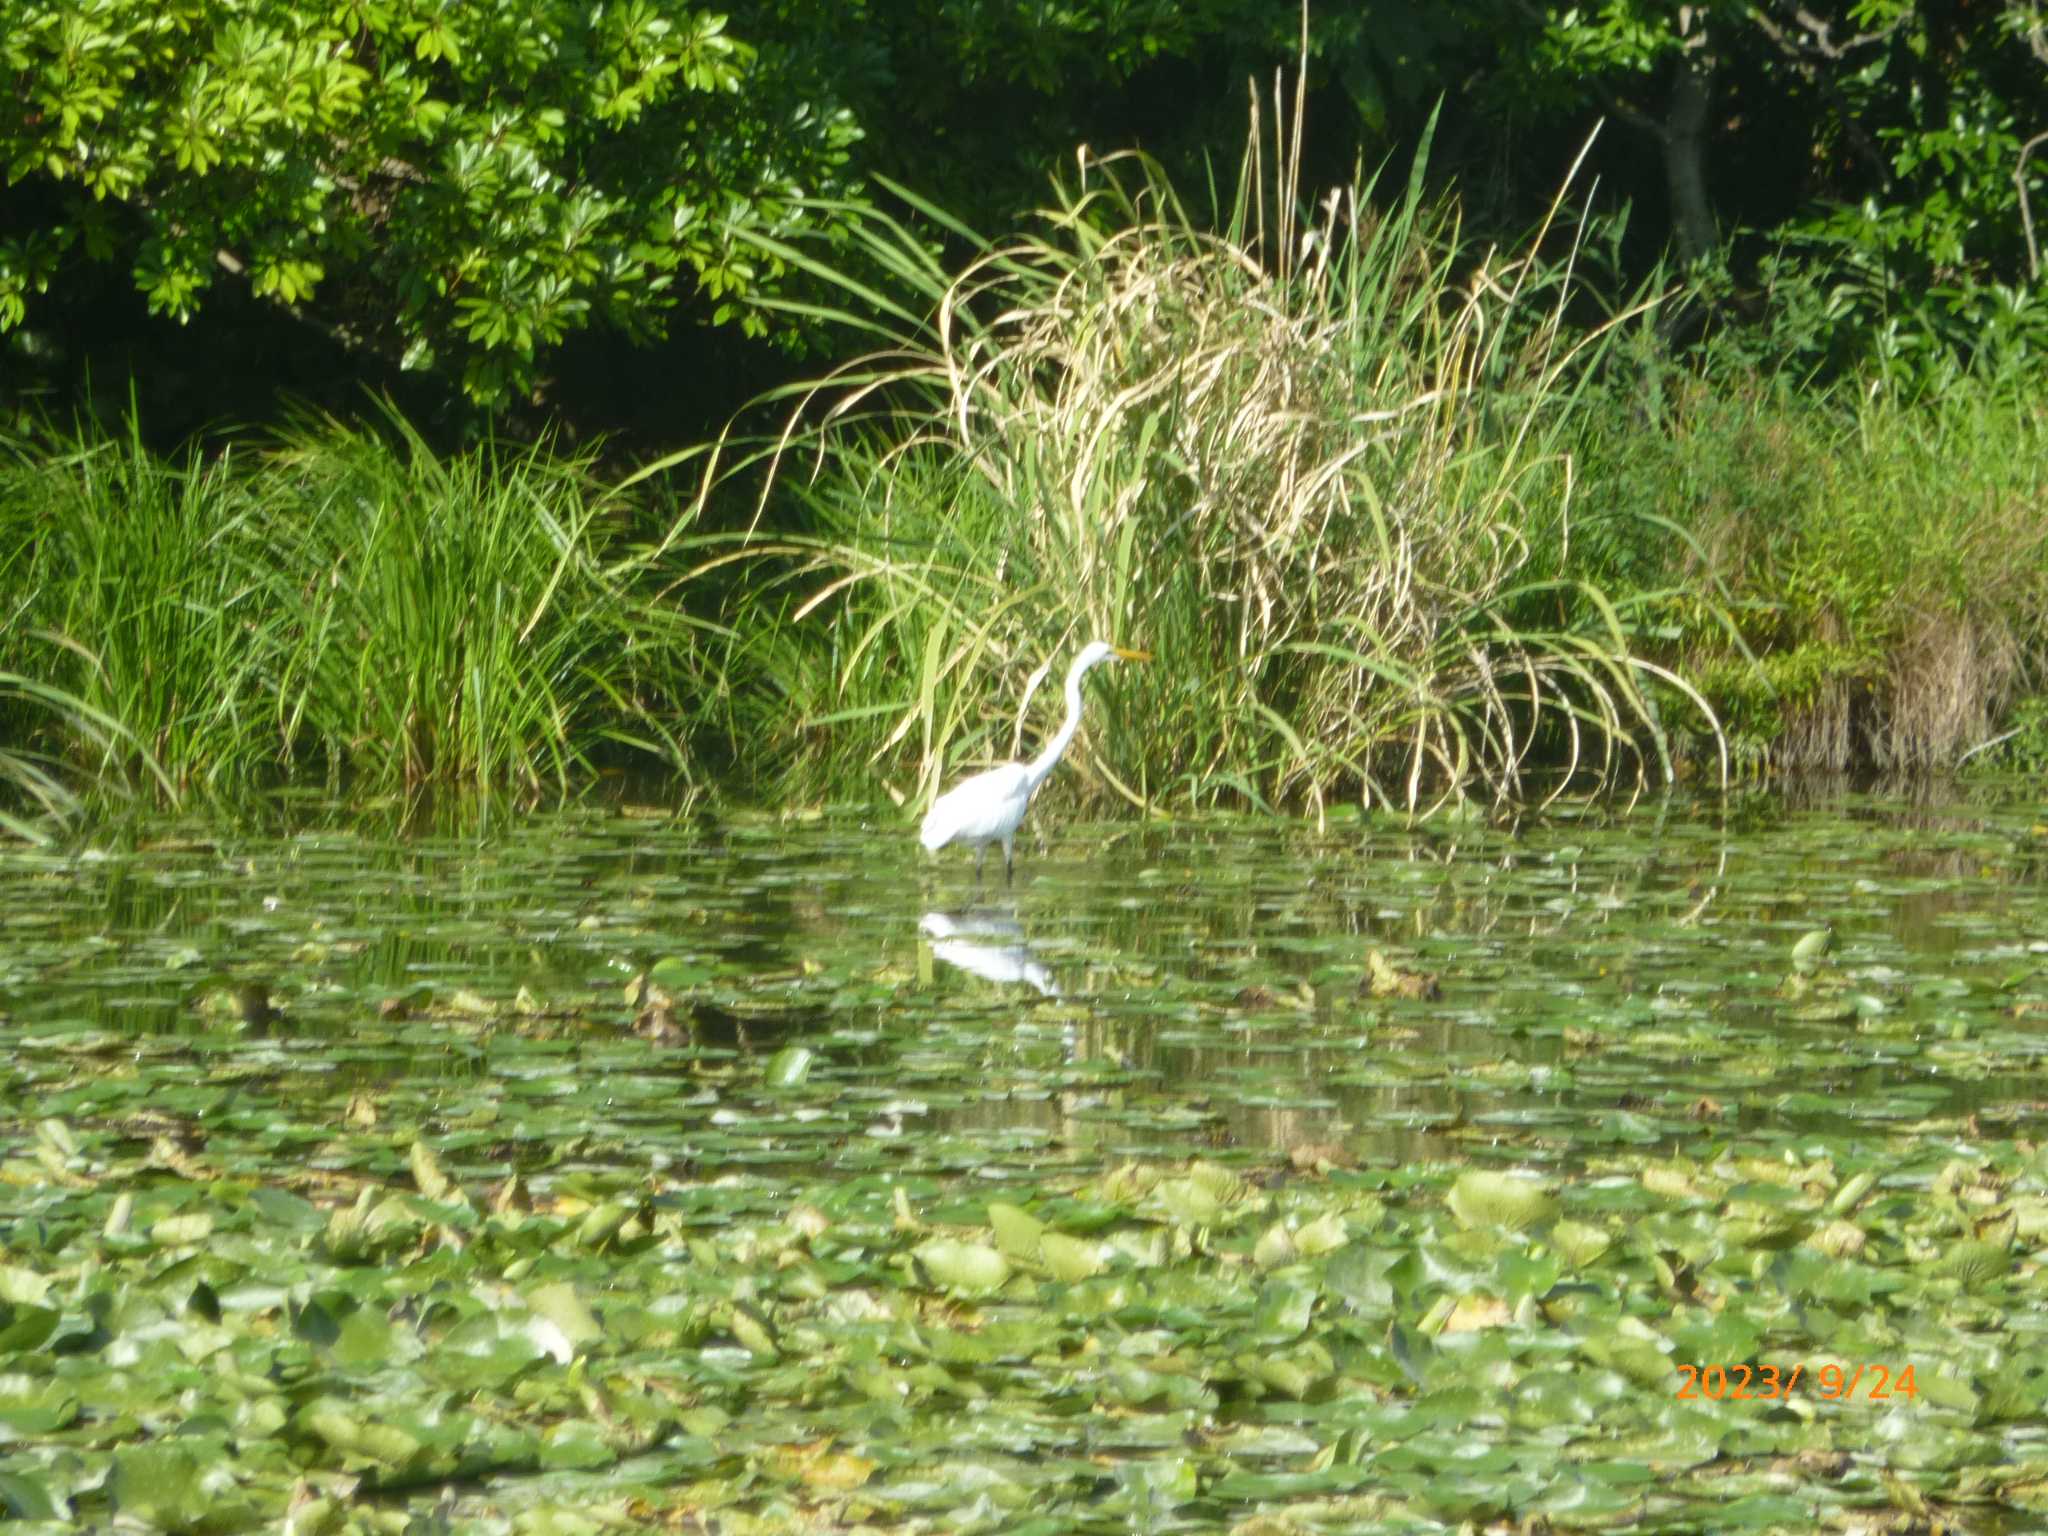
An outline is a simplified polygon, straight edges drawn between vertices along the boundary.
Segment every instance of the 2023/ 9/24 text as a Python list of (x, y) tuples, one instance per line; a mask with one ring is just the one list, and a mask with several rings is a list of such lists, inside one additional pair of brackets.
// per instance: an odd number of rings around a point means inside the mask
[(1789, 1366), (1737, 1364), (1679, 1365), (1675, 1396), (1681, 1399), (1786, 1400), (1803, 1384), (1810, 1395), (1828, 1401), (1850, 1401), (1860, 1394), (1866, 1401), (1912, 1400), (1919, 1396), (1912, 1364), (1865, 1364), (1847, 1365), (1830, 1362), (1811, 1369), (1804, 1364)]

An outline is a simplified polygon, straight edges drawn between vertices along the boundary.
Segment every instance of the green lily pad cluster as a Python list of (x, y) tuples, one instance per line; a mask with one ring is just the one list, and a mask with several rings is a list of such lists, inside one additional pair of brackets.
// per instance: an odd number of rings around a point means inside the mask
[(918, 912), (960, 895), (854, 824), (658, 826), (583, 810), (491, 839), (379, 840), (345, 828), (0, 857), (0, 1507), (26, 1530), (906, 1531), (1995, 1530), (2048, 1520), (2047, 1157), (2036, 1139), (2041, 1018), (2048, 1013), (2048, 839), (2026, 809), (1989, 801), (1938, 819), (1872, 802), (1568, 819), (1427, 833), (1341, 823), (1318, 838), (1246, 822), (1142, 833), (1095, 861), (1057, 835), (995, 930), (1060, 980), (1057, 996), (959, 969), (919, 940)]
[[(2038, 1440), (2048, 1366), (2037, 1323), (2048, 1170), (2041, 1158), (1863, 1166), (1723, 1146), (1712, 1158), (1598, 1167), (1563, 1182), (1509, 1169), (1236, 1170), (1212, 1162), (1133, 1164), (980, 1202), (939, 1180), (647, 1182), (624, 1199), (539, 1201), (459, 1187), (417, 1143), (409, 1177), (361, 1184), (353, 1200), (225, 1177), (196, 1180), (47, 1125), (32, 1157), (0, 1165), (14, 1207), (0, 1279), (0, 1494), (18, 1519), (230, 1531), (290, 1516), (297, 1531), (401, 1530), (428, 1508), (491, 1528), (575, 1530), (718, 1516), (742, 1529), (1207, 1527), (1259, 1513), (1289, 1529), (1431, 1529), (1542, 1518), (1561, 1528), (1815, 1529), (1899, 1507), (1887, 1473), (1929, 1509), (2040, 1508), (2048, 1461)], [(1710, 1390), (1712, 1366), (1754, 1372), (1748, 1397)]]

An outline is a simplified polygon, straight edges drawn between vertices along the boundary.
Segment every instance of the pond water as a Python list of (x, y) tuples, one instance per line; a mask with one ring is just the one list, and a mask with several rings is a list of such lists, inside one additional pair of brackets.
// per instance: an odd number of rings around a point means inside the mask
[[(937, 1519), (947, 1529), (1192, 1528), (1217, 1519), (1278, 1519), (1273, 1529), (1435, 1529), (1440, 1521), (1542, 1517), (1566, 1528), (1801, 1529), (1845, 1511), (1972, 1504), (1988, 1528), (2048, 1487), (2036, 1425), (2048, 1388), (2034, 1254), (2048, 1240), (2048, 1191), (2033, 1143), (2048, 1085), (2048, 827), (2033, 786), (1991, 786), (1938, 804), (1833, 794), (1560, 810), (1516, 823), (1070, 823), (1027, 830), (1014, 887), (925, 858), (903, 826), (586, 809), (516, 820), (487, 834), (396, 836), (342, 823), (273, 835), (184, 829), (61, 850), (0, 850), (0, 1493), (16, 1515), (167, 1527), (272, 1517), (285, 1496), (316, 1510), (305, 1530), (368, 1528), (426, 1506), (484, 1521), (573, 1529), (596, 1482), (628, 1525), (712, 1510), (766, 1530)], [(110, 1322), (130, 1286), (151, 1328), (200, 1307), (213, 1347), (275, 1389), (152, 1417), (92, 1374), (91, 1363), (122, 1331)], [(1923, 1362), (1947, 1396), (1898, 1402), (1687, 1403), (1657, 1369)], [(424, 1263), (463, 1296), (489, 1280), (528, 1322), (502, 1380), (485, 1371), (471, 1397), (422, 1365), (484, 1324), (392, 1299)], [(1046, 1330), (1027, 1345), (948, 1356), (930, 1331)], [(1263, 1321), (1207, 1318), (1190, 1294), (1138, 1293), (1193, 1264), (1192, 1282)], [(1009, 1402), (1016, 1414), (985, 1440), (947, 1438), (959, 1405)], [(540, 1387), (607, 1361), (614, 1401)], [(1899, 1444), (1930, 1425), (1968, 1449), (1901, 1458)], [(1834, 1337), (1811, 1314), (1867, 1324), (1878, 1296), (1890, 1330)], [(1975, 1354), (1927, 1338), (2002, 1319)], [(1543, 1193), (1521, 1218), (1477, 1174)], [(365, 1414), (411, 1425), (404, 1445), (372, 1443)], [(237, 1463), (228, 1488), (197, 1451), (207, 1434)], [(1582, 1345), (1570, 1384), (1544, 1385), (1568, 1337)], [(1123, 1351), (1126, 1375), (1094, 1380), (1080, 1360)], [(1079, 1399), (1041, 1415), (1053, 1365)], [(146, 1375), (140, 1343), (92, 1368)], [(1784, 1268), (1794, 1248), (1855, 1286)], [(1601, 1329), (1657, 1352), (1612, 1360)]]
[[(666, 823), (587, 813), (532, 819), (492, 838), (380, 838), (326, 829), (273, 840), (168, 837), (119, 852), (10, 856), (0, 863), (0, 990), (17, 1104), (55, 1066), (97, 1042), (151, 1064), (149, 1092), (182, 1079), (285, 1107), (365, 1090), (438, 1116), (496, 1114), (506, 1143), (464, 1173), (538, 1172), (561, 1156), (552, 1124), (521, 1138), (520, 1101), (573, 1094), (589, 1116), (581, 1158), (634, 1174), (666, 1160), (712, 1174), (743, 1166), (1004, 1170), (1349, 1138), (1366, 1158), (1474, 1154), (1490, 1140), (1567, 1169), (1614, 1142), (1671, 1148), (1697, 1135), (1701, 1099), (1720, 1104), (1719, 1123), (1877, 1132), (1936, 1113), (2012, 1117), (2037, 1095), (2026, 1073), (2048, 1049), (2048, 840), (2029, 801), (1938, 809), (1845, 798), (1804, 812), (1771, 801), (1559, 816), (1511, 828), (1342, 826), (1319, 835), (1266, 822), (1049, 827), (1014, 887), (976, 883), (963, 860), (927, 860), (900, 831), (849, 823)], [(1434, 997), (1372, 996), (1369, 952), (1397, 971), (1435, 977)], [(811, 1053), (800, 1087), (744, 1069), (791, 1045)], [(652, 967), (668, 1016), (649, 1018), (630, 983)], [(1794, 964), (1794, 944), (1817, 929), (1831, 934), (1819, 966)], [(252, 1021), (229, 1001), (252, 987), (271, 1005)]]

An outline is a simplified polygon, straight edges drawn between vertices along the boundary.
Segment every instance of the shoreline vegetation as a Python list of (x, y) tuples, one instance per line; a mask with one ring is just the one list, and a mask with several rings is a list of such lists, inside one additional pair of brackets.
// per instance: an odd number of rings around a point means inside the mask
[[(2048, 397), (2033, 371), (1984, 363), (1918, 385), (1852, 371), (1823, 384), (1759, 356), (1754, 336), (1711, 337), (1679, 356), (1664, 335), (1692, 295), (1678, 283), (1620, 298), (1599, 291), (1597, 232), (1559, 199), (1519, 250), (1464, 240), (1454, 206), (1365, 178), (1311, 199), (1295, 157), (1262, 171), (1257, 108), (1244, 172), (1198, 219), (1156, 166), (1130, 153), (1090, 159), (1031, 234), (987, 240), (901, 186), (901, 220), (862, 203), (819, 209), (831, 246), (752, 238), (764, 256), (812, 278), (811, 314), (869, 339), (867, 355), (757, 404), (785, 413), (780, 432), (701, 445), (622, 477), (593, 454), (543, 440), (439, 450), (393, 409), (160, 456), (141, 437), (31, 423), (0, 442), (0, 829), (32, 837), (98, 798), (187, 804), (289, 783), (372, 797), (462, 785), (553, 798), (622, 763), (748, 796), (925, 804), (942, 776), (1014, 754), (1045, 728), (1047, 672), (1098, 633), (1152, 648), (1163, 664), (1119, 683), (1062, 793), (1184, 810), (1234, 805), (1312, 813), (1343, 802), (1424, 815), (1451, 802), (1536, 803), (1549, 793), (1863, 769), (1915, 772), (2048, 761)], [(932, 234), (973, 255), (942, 264)]]

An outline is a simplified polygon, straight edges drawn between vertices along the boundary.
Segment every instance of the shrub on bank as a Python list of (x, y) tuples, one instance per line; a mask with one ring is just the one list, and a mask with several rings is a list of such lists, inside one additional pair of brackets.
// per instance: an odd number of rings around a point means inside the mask
[(1670, 657), (1712, 700), (1739, 755), (1752, 770), (1948, 769), (1997, 736), (2019, 704), (2048, 687), (2048, 410), (2037, 382), (2005, 375), (1966, 375), (1920, 397), (1850, 379), (1826, 391), (1714, 365), (1664, 391), (1662, 407), (1646, 414), (1630, 404), (1585, 414), (1584, 480), (1589, 511), (1618, 514), (1615, 527), (1641, 530), (1647, 510), (1669, 519), (1691, 538), (1603, 545), (1610, 580), (1685, 587), (1701, 596), (1666, 608), (1677, 635)]

